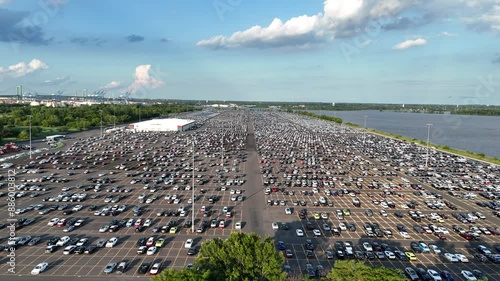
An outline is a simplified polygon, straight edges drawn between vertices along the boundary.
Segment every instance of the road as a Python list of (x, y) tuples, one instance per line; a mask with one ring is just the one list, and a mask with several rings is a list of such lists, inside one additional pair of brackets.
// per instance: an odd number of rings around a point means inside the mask
[(243, 206), (244, 232), (254, 232), (263, 237), (269, 234), (264, 231), (265, 228), (262, 227), (263, 222), (263, 212), (266, 208), (262, 183), (259, 167), (259, 157), (256, 148), (255, 130), (254, 129), (253, 120), (250, 118), (248, 122), (248, 133), (246, 145), (246, 149), (248, 154), (245, 172), (247, 176), (247, 181), (246, 185), (248, 189), (248, 196)]

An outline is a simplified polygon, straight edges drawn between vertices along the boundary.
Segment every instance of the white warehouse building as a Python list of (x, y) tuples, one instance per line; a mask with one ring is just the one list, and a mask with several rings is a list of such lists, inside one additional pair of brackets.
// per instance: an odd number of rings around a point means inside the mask
[(194, 125), (195, 121), (191, 120), (171, 118), (165, 119), (154, 119), (146, 121), (134, 123), (129, 125), (129, 129), (133, 130), (137, 132), (157, 132), (180, 131), (185, 131), (189, 129)]

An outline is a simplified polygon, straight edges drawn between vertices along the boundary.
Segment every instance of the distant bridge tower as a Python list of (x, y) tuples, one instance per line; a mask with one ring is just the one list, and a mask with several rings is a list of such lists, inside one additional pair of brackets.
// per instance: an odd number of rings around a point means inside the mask
[(16, 96), (17, 100), (22, 100), (23, 96), (23, 89), (22, 85), (18, 85), (16, 88)]
[(85, 87), (82, 91), (82, 96), (83, 100), (87, 100), (87, 94), (88, 96), (87, 90)]

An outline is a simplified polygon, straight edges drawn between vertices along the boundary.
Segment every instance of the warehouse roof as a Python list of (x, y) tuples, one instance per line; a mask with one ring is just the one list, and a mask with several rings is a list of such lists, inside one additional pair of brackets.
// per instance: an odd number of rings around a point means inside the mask
[(141, 126), (139, 127), (148, 126), (163, 126), (168, 127), (179, 126), (183, 126), (191, 123), (195, 121), (193, 120), (183, 119), (171, 118), (168, 118), (164, 119), (154, 119), (141, 122), (138, 122), (134, 123), (134, 126)]

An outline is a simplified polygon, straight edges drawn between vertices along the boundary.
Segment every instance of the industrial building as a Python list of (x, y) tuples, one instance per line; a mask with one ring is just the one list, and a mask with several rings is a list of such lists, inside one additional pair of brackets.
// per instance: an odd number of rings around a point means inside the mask
[(134, 123), (129, 125), (129, 129), (133, 130), (137, 132), (162, 132), (181, 131), (185, 131), (190, 129), (194, 125), (195, 121), (191, 120), (171, 118), (165, 119), (154, 119), (146, 121)]

